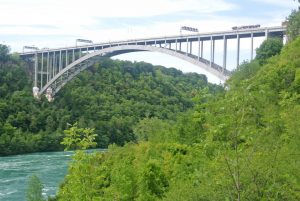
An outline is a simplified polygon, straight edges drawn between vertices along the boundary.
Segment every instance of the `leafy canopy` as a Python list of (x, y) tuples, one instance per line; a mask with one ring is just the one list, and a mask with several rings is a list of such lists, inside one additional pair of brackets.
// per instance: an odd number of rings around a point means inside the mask
[(69, 129), (65, 130), (64, 131), (65, 136), (62, 141), (61, 144), (65, 146), (65, 150), (70, 150), (70, 149), (74, 150), (75, 149), (86, 150), (86, 149), (95, 147), (97, 144), (95, 141), (95, 137), (98, 135), (94, 133), (95, 129), (87, 128), (78, 128), (77, 123), (74, 123)]
[(269, 38), (263, 42), (260, 46), (260, 47), (256, 49), (256, 58), (259, 62), (261, 65), (266, 63), (267, 59), (271, 57), (279, 54), (283, 46), (283, 43), (281, 38)]
[(9, 54), (8, 56), (9, 52), (9, 47), (5, 45), (0, 44), (0, 63), (5, 62), (9, 59)]
[(299, 11), (294, 10), (287, 19), (288, 23), (287, 28), (287, 33), (289, 41), (292, 41), (296, 39), (300, 34), (300, 11), (298, 10)]

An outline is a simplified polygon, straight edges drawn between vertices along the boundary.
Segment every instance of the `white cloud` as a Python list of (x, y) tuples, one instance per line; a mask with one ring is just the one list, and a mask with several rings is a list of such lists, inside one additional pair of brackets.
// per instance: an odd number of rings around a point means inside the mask
[[(96, 41), (103, 41), (122, 40), (135, 37), (156, 36), (161, 35), (161, 33), (168, 34), (177, 34), (179, 26), (186, 25), (189, 23), (181, 20), (176, 23), (172, 23), (154, 22), (150, 25), (146, 23), (142, 25), (131, 27), (129, 25), (125, 28), (121, 27), (109, 28), (110, 29), (101, 28), (101, 23), (108, 18), (117, 18), (132, 17), (138, 19), (145, 17), (155, 16), (181, 12), (194, 12), (210, 14), (219, 11), (234, 9), (236, 6), (223, 0), (141, 0), (87, 0), (83, 1), (75, 0), (62, 0), (58, 1), (48, 0), (28, 0), (24, 1), (16, 0), (0, 0), (1, 9), (0, 16), (0, 34), (8, 36), (17, 35), (24, 36), (24, 43), (26, 43), (26, 36), (60, 36), (71, 35), (78, 37), (90, 38)], [(65, 44), (70, 42), (63, 38), (64, 41), (52, 41), (48, 40), (49, 46)], [(23, 41), (19, 41), (19, 47), (12, 46), (12, 49), (20, 49)], [(41, 41), (36, 41), (37, 45), (45, 42)], [(9, 37), (1, 40), (9, 41)], [(196, 22), (190, 22), (191, 25), (198, 23)], [(74, 38), (69, 39), (73, 44)], [(94, 28), (85, 28), (87, 26)]]
[(212, 1), (208, 0), (130, 0), (122, 1), (124, 0), (88, 0), (84, 1), (64, 0), (59, 1), (47, 0), (28, 0), (24, 1), (16, 0), (4, 1), (2, 0), (1, 5), (0, 24), (21, 24), (25, 25), (32, 24), (68, 25), (79, 25), (96, 23), (95, 17), (145, 17), (174, 13), (181, 11), (196, 11), (204, 13), (210, 13), (218, 11), (233, 9), (235, 5), (227, 3), (223, 0), (216, 0)]
[(287, 8), (293, 9), (297, 8), (298, 2), (298, 0), (295, 1), (291, 0), (253, 0), (251, 1), (262, 3), (266, 3), (272, 5), (274, 5)]

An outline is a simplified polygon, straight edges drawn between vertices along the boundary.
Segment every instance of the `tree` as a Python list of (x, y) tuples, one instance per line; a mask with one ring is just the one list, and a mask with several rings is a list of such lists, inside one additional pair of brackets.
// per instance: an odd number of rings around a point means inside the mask
[(61, 143), (63, 145), (65, 145), (65, 150), (74, 149), (86, 150), (86, 149), (95, 147), (97, 144), (98, 143), (94, 142), (97, 135), (98, 134), (94, 134), (95, 129), (87, 128), (79, 128), (77, 127), (77, 123), (71, 125), (70, 129), (64, 130), (65, 137)]
[(262, 65), (266, 63), (267, 59), (280, 53), (281, 50), (283, 46), (283, 43), (281, 38), (270, 38), (266, 40), (260, 45), (260, 47), (256, 49), (256, 58), (259, 62)]
[(4, 63), (5, 62), (9, 59), (9, 55), (7, 54), (9, 54), (9, 50), (8, 46), (0, 44), (0, 63)]
[(162, 142), (170, 140), (171, 136), (169, 135), (171, 128), (170, 124), (169, 124), (165, 121), (162, 120), (155, 117), (153, 118), (146, 118), (139, 121), (137, 125), (133, 128), (133, 131), (138, 141), (147, 141), (158, 142)]
[(140, 197), (136, 200), (156, 200), (160, 198), (163, 198), (164, 194), (168, 191), (169, 185), (169, 183), (166, 176), (162, 170), (158, 161), (153, 159), (150, 159), (147, 163), (145, 168), (143, 171), (141, 178), (142, 178), (141, 187), (142, 193), (140, 193), (141, 197)]
[(287, 19), (288, 22), (287, 29), (288, 40), (291, 41), (295, 40), (300, 34), (300, 11), (294, 11), (296, 10), (292, 11), (292, 12)]
[(45, 200), (42, 195), (42, 192), (43, 186), (40, 180), (36, 175), (32, 175), (30, 178), (28, 185), (27, 194), (27, 201), (43, 201)]

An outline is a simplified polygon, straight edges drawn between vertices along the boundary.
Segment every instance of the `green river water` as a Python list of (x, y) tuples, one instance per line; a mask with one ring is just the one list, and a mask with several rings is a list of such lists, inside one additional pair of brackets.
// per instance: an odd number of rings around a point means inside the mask
[(26, 190), (29, 177), (34, 174), (38, 176), (41, 180), (44, 186), (43, 190), (43, 194), (45, 197), (49, 195), (55, 195), (57, 189), (59, 185), (63, 180), (67, 172), (68, 165), (74, 152), (69, 151), (67, 152), (49, 152), (20, 155), (4, 157), (0, 157), (0, 201), (26, 201)]

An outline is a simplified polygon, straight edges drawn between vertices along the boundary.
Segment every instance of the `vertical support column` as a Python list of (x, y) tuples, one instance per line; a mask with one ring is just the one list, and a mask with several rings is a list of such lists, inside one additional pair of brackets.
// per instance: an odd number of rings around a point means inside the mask
[(200, 55), (201, 45), (200, 47), (201, 44), (200, 37), (198, 37), (198, 60), (200, 59)]
[(265, 31), (265, 40), (267, 40), (268, 39), (269, 31), (267, 28)]
[(225, 35), (223, 37), (224, 42), (223, 53), (223, 73), (225, 71), (227, 63), (227, 39)]
[(72, 62), (76, 61), (75, 60), (75, 50), (73, 48), (72, 53)]
[(66, 63), (65, 67), (68, 66), (69, 62), (68, 59), (69, 61), (68, 54), (68, 50), (66, 50)]
[(49, 56), (49, 52), (48, 50), (47, 57), (47, 77), (46, 75), (47, 79), (46, 78), (47, 82), (48, 84), (49, 78), (49, 58), (50, 60)]
[(52, 57), (50, 52), (48, 52), (49, 54), (49, 63), (48, 70), (47, 81), (48, 83), (50, 79), (51, 81), (51, 73), (52, 61)]
[(49, 52), (49, 68), (48, 81), (51, 80), (52, 70), (52, 64), (53, 60), (51, 55)]
[(212, 40), (213, 49), (212, 52), (212, 61), (214, 64), (215, 60), (215, 40)]
[(190, 41), (190, 54), (192, 54), (192, 41)]
[(177, 52), (177, 38), (175, 41), (175, 52)]
[(203, 45), (204, 41), (201, 41), (201, 53), (200, 57), (203, 58)]
[(239, 66), (239, 62), (240, 52), (240, 37), (238, 33), (237, 36), (237, 68)]
[(52, 71), (52, 79), (55, 75), (56, 61), (56, 56), (55, 51), (53, 55), (53, 59), (52, 68), (53, 66)]
[(186, 55), (188, 55), (188, 49), (189, 51), (188, 44), (188, 37), (186, 40), (186, 47), (187, 47), (186, 51)]
[(35, 56), (35, 61), (34, 76), (34, 87), (37, 87), (37, 82), (38, 76), (37, 78), (38, 74), (37, 76), (38, 72), (37, 73), (38, 69), (38, 54), (36, 51)]
[(164, 48), (167, 48), (167, 43), (165, 39)]
[(41, 81), (40, 85), (40, 89), (42, 89), (43, 83), (44, 69), (43, 70), (44, 62), (44, 54), (42, 51), (41, 65), (41, 70), (40, 75), (41, 73), (40, 77)]
[(59, 73), (61, 71), (62, 67), (62, 52), (60, 49), (59, 56)]
[(181, 51), (181, 42), (179, 42), (179, 51)]
[(49, 71), (50, 69), (49, 76), (49, 80), (53, 79), (52, 78), (53, 72), (53, 64), (54, 66), (53, 62), (54, 64), (53, 60), (54, 56), (52, 53), (52, 57), (50, 54), (50, 66)]
[(212, 36), (210, 37), (211, 41), (211, 53), (210, 57), (211, 55), (210, 62), (210, 68), (212, 66), (213, 58), (213, 40)]
[(254, 43), (253, 38), (253, 33), (251, 33), (251, 62), (253, 59), (253, 41)]
[(79, 50), (79, 58), (81, 58), (81, 53), (82, 55), (81, 49), (80, 47)]

